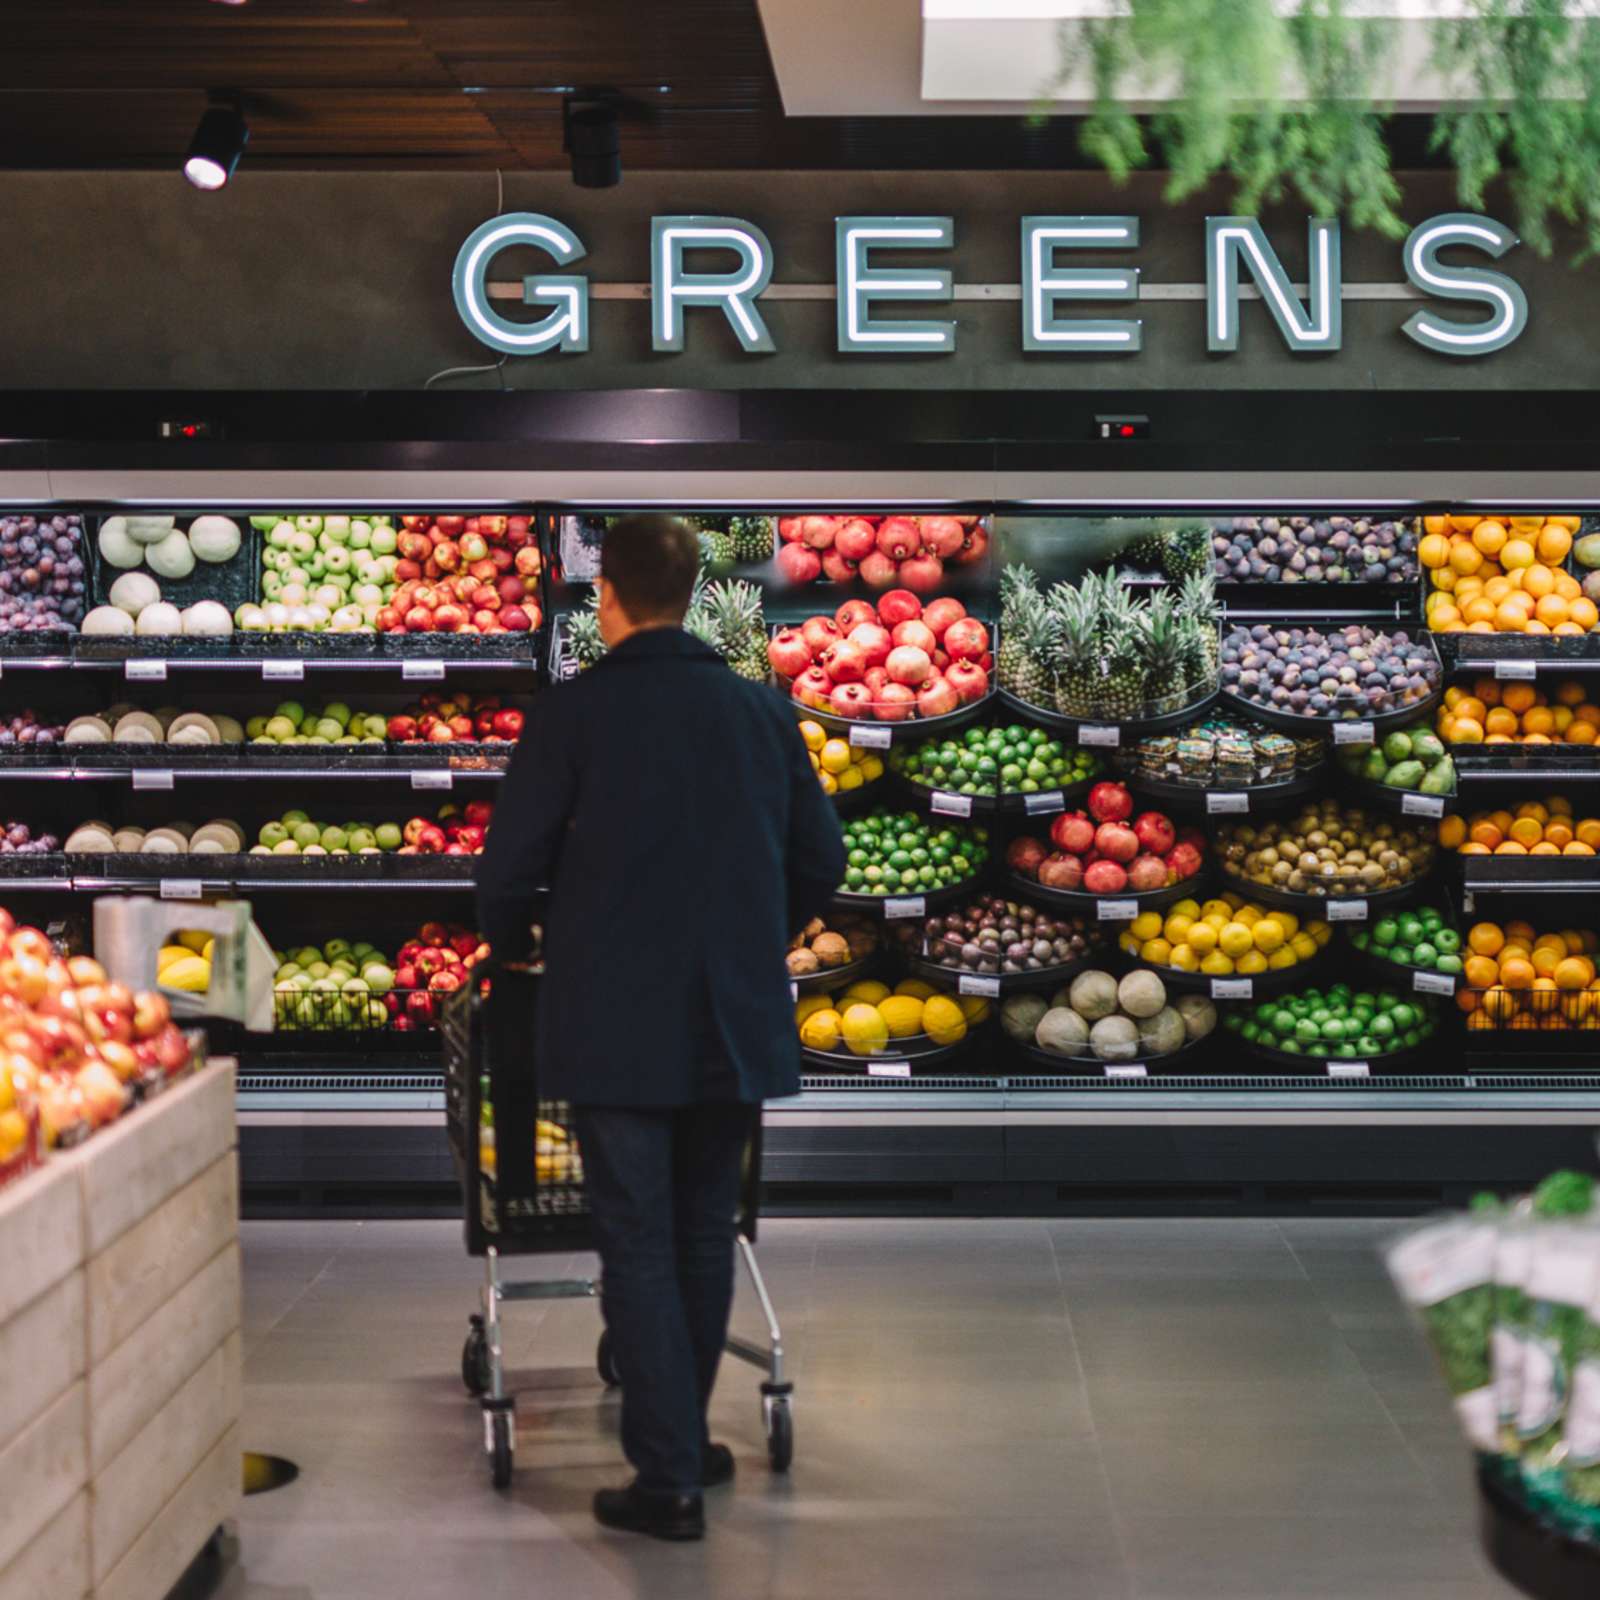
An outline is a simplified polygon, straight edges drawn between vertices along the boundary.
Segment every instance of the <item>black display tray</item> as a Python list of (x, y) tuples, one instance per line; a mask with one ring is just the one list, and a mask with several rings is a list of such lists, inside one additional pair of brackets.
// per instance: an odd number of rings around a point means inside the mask
[(1600, 781), (1600, 747), (1557, 744), (1538, 746), (1463, 744), (1446, 743), (1456, 768), (1458, 793), (1463, 784), (1510, 782), (1521, 784), (1545, 781), (1555, 784)]
[[(876, 895), (839, 891), (835, 893), (832, 904), (839, 910), (881, 912), (886, 901), (921, 898), (928, 910), (951, 903), (975, 892), (981, 882), (983, 874), (981, 870), (978, 874), (958, 883), (913, 894), (903, 893)], [(909, 916), (906, 920), (918, 920)]]
[(1600, 856), (1469, 855), (1457, 855), (1462, 871), (1463, 888), (1470, 893), (1511, 892), (1560, 893), (1586, 896), (1600, 895)]
[(882, 952), (875, 950), (869, 955), (833, 968), (825, 968), (816, 972), (796, 976), (791, 975), (789, 980), (797, 995), (827, 991), (840, 987), (847, 987), (858, 979), (864, 977)]
[(1600, 656), (1600, 628), (1581, 636), (1542, 634), (1532, 635), (1512, 632), (1476, 633), (1465, 631), (1431, 635), (1447, 666), (1471, 671), (1471, 663), (1504, 660), (1533, 660), (1559, 666), (1567, 662), (1591, 660)]
[[(1452, 808), (1455, 795), (1424, 795), (1419, 790), (1401, 788), (1364, 778), (1341, 768), (1335, 763), (1329, 765), (1338, 775), (1337, 781), (1358, 803), (1412, 817), (1423, 823), (1436, 821)], [(1428, 803), (1426, 809), (1407, 809), (1406, 796)]]
[(1218, 691), (1214, 689), (1175, 710), (1143, 717), (1122, 719), (1068, 716), (1047, 708), (1035, 706), (1002, 689), (997, 689), (993, 697), (1014, 714), (1053, 731), (1072, 733), (1083, 726), (1117, 726), (1125, 738), (1136, 738), (1144, 735), (1168, 731), (1184, 726), (1209, 708), (1218, 698)]
[(24, 853), (12, 851), (0, 854), (0, 880), (26, 878), (49, 879), (69, 879), (78, 870), (75, 864), (89, 858), (57, 852)]
[(848, 737), (852, 729), (887, 730), (891, 743), (934, 736), (939, 733), (961, 729), (982, 717), (996, 696), (993, 690), (982, 699), (964, 704), (955, 711), (934, 718), (920, 718), (914, 715), (898, 721), (843, 717), (807, 706), (790, 698), (789, 703), (799, 720), (813, 721), (832, 733)]
[(9, 659), (41, 659), (70, 658), (80, 636), (75, 625), (42, 632), (8, 632), (0, 637), (0, 664)]
[(146, 638), (79, 636), (74, 640), (74, 658), (86, 662), (117, 662), (132, 659), (158, 659), (176, 661), (253, 661), (287, 659), (310, 661), (396, 661), (431, 658), (468, 665), (476, 661), (512, 659), (533, 665), (540, 655), (538, 644), (542, 632), (488, 635), (432, 634), (371, 634), (300, 631), (281, 633), (236, 632), (227, 636), (163, 636)]
[(1331, 901), (1367, 901), (1369, 909), (1403, 905), (1415, 898), (1430, 881), (1432, 866), (1410, 882), (1390, 889), (1342, 895), (1318, 895), (1287, 890), (1231, 875), (1219, 869), (1219, 881), (1222, 888), (1231, 889), (1253, 902), (1284, 908), (1305, 916), (1320, 916), (1321, 920), (1335, 921), (1325, 911)]
[(1592, 1600), (1600, 1590), (1600, 1538), (1561, 1529), (1528, 1502), (1519, 1479), (1497, 1460), (1480, 1457), (1478, 1470), (1480, 1535), (1485, 1552), (1497, 1571), (1535, 1600)]
[[(831, 1075), (850, 1074), (891, 1077), (917, 1076), (951, 1067), (961, 1060), (988, 1030), (988, 1023), (969, 1028), (965, 1036), (954, 1044), (920, 1049), (905, 1047), (927, 1044), (927, 1036), (920, 1035), (908, 1040), (892, 1040), (880, 1055), (857, 1055), (842, 1045), (834, 1052), (823, 1052), (802, 1046), (801, 1052), (804, 1068), (812, 1072)], [(909, 1071), (889, 1070), (908, 1066)]]
[(964, 819), (950, 811), (934, 812), (935, 796), (945, 795), (956, 801), (971, 800), (973, 818), (1001, 815), (1051, 817), (1083, 797), (1096, 782), (1103, 781), (1110, 774), (1098, 774), (1061, 789), (1040, 790), (1037, 794), (1061, 797), (1061, 805), (1045, 811), (1029, 811), (1028, 801), (1039, 796), (1017, 792), (968, 796), (919, 784), (901, 774), (894, 774), (895, 780), (915, 807), (959, 821)]
[[(123, 852), (20, 859), (68, 862), (70, 876), (156, 882), (167, 879), (267, 883), (313, 887), (324, 882), (347, 883), (455, 880), (471, 884), (476, 856), (406, 855), (390, 852), (371, 855), (287, 856), (215, 853), (184, 854)], [(0, 856), (0, 864), (14, 858)]]
[(1419, 975), (1440, 981), (1450, 981), (1452, 994), (1465, 985), (1464, 974), (1449, 975), (1407, 964), (1397, 963), (1375, 954), (1370, 946), (1364, 950), (1346, 940), (1345, 945), (1353, 959), (1365, 969), (1395, 988), (1446, 1000), (1450, 1000), (1450, 994), (1416, 989), (1414, 979)]
[(1284, 711), (1252, 701), (1225, 689), (1220, 692), (1219, 699), (1222, 705), (1236, 714), (1251, 717), (1275, 729), (1302, 737), (1313, 737), (1328, 733), (1340, 722), (1371, 722), (1376, 732), (1390, 730), (1430, 717), (1442, 699), (1444, 688), (1442, 672), (1440, 680), (1429, 694), (1402, 707), (1382, 712), (1353, 712), (1348, 716), (1312, 716)]
[[(1124, 956), (1130, 965), (1154, 972), (1171, 991), (1204, 994), (1214, 999), (1257, 999), (1275, 995), (1308, 985), (1317, 986), (1338, 963), (1335, 943), (1331, 941), (1318, 949), (1315, 955), (1288, 968), (1272, 969), (1260, 973), (1216, 975), (1185, 971), (1144, 961), (1135, 956)], [(1236, 982), (1248, 977), (1253, 987), (1249, 996), (1219, 996), (1212, 993), (1212, 982)]]
[(1208, 860), (1195, 874), (1177, 883), (1157, 889), (1139, 891), (1127, 890), (1113, 895), (1099, 895), (1082, 891), (1051, 888), (1014, 873), (1006, 875), (1004, 887), (1022, 899), (1059, 907), (1096, 919), (1101, 901), (1136, 901), (1139, 911), (1164, 908), (1188, 897), (1203, 898), (1212, 880), (1211, 864)]
[(887, 770), (884, 777), (864, 784), (857, 788), (845, 791), (837, 791), (829, 798), (837, 813), (842, 816), (851, 816), (870, 808), (873, 803), (885, 795), (888, 776)]
[(1220, 816), (1228, 814), (1209, 812), (1208, 798), (1209, 794), (1247, 794), (1250, 815), (1320, 790), (1326, 785), (1330, 768), (1326, 763), (1314, 768), (1298, 771), (1291, 778), (1240, 786), (1221, 782), (1205, 785), (1149, 777), (1136, 773), (1118, 773), (1118, 779), (1134, 792), (1159, 804), (1163, 809), (1203, 811)]
[(998, 982), (1001, 995), (1018, 992), (1049, 991), (1070, 980), (1081, 971), (1104, 966), (1113, 952), (1109, 949), (1057, 966), (1019, 973), (981, 974), (941, 965), (923, 956), (907, 956), (907, 965), (913, 976), (957, 991), (963, 978)]
[(1385, 1074), (1406, 1068), (1423, 1059), (1438, 1042), (1438, 1029), (1436, 1025), (1435, 1033), (1416, 1047), (1369, 1056), (1337, 1057), (1309, 1051), (1298, 1053), (1284, 1051), (1228, 1031), (1222, 1035), (1231, 1040), (1246, 1054), (1277, 1069), (1302, 1074), (1308, 1072), (1327, 1072), (1330, 1067), (1346, 1066), (1357, 1069), (1363, 1061), (1374, 1074)]
[(1084, 1057), (1062, 1055), (1044, 1049), (1034, 1044), (1012, 1041), (1012, 1046), (1016, 1053), (1031, 1064), (1053, 1075), (1079, 1072), (1100, 1077), (1115, 1073), (1116, 1069), (1136, 1069), (1142, 1066), (1149, 1074), (1162, 1073), (1204, 1047), (1216, 1036), (1215, 1031), (1200, 1039), (1186, 1041), (1179, 1049), (1160, 1056), (1140, 1055), (1125, 1061), (1107, 1062), (1092, 1054)]

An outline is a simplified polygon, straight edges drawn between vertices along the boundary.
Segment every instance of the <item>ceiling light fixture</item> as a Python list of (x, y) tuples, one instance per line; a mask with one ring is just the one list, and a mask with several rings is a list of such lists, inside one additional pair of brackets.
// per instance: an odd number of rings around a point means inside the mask
[(589, 188), (608, 188), (619, 185), (622, 173), (618, 111), (615, 104), (606, 101), (576, 102), (573, 96), (563, 98), (563, 148), (570, 156), (573, 181), (577, 186)]
[(197, 188), (208, 191), (220, 189), (229, 181), (249, 140), (249, 126), (237, 104), (212, 104), (202, 116), (189, 146), (183, 170), (188, 181)]

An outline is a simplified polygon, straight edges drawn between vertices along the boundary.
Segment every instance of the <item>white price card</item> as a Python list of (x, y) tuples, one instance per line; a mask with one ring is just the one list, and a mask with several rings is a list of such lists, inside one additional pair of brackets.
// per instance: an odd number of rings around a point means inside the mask
[(410, 772), (411, 786), (414, 790), (447, 791), (453, 789), (453, 773), (448, 769), (420, 769)]
[(1120, 746), (1121, 731), (1118, 725), (1086, 724), (1078, 726), (1078, 745), (1085, 746), (1116, 747)]
[(1327, 1075), (1331, 1078), (1365, 1078), (1371, 1075), (1370, 1065), (1367, 1061), (1353, 1060), (1329, 1060), (1326, 1064)]
[(1208, 814), (1245, 814), (1249, 812), (1249, 795), (1245, 792), (1209, 792), (1206, 797), (1206, 807)]
[(282, 660), (264, 660), (261, 664), (261, 674), (263, 681), (274, 682), (296, 682), (303, 681), (305, 677), (304, 661), (297, 659), (284, 659)]
[(159, 896), (164, 900), (198, 901), (202, 894), (201, 881), (196, 879), (161, 879), (159, 885)]
[(989, 998), (998, 998), (1001, 993), (1001, 984), (998, 976), (970, 974), (962, 974), (958, 980), (958, 994)]
[(1327, 919), (1330, 923), (1344, 921), (1364, 921), (1368, 919), (1368, 901), (1363, 898), (1346, 898), (1328, 897), (1327, 902)]
[(887, 920), (905, 920), (922, 918), (926, 913), (926, 902), (924, 896), (911, 896), (907, 897), (889, 897), (884, 900), (884, 915)]
[(402, 661), (401, 676), (404, 681), (442, 681), (445, 677), (445, 661), (437, 658), (409, 658)]
[(872, 726), (860, 724), (852, 724), (849, 733), (849, 744), (854, 747), (872, 749), (888, 749), (892, 743), (892, 729), (886, 726)]
[(930, 809), (933, 814), (964, 818), (969, 818), (973, 811), (973, 800), (971, 796), (941, 791), (934, 791), (931, 798)]
[(1030, 816), (1053, 813), (1064, 810), (1065, 800), (1063, 790), (1051, 790), (1025, 794), (1024, 799), (1024, 813)]
[(1139, 915), (1138, 901), (1131, 899), (1100, 899), (1096, 902), (1098, 919), (1102, 921), (1131, 921)]
[(132, 787), (135, 791), (146, 790), (172, 790), (174, 786), (174, 772), (169, 769), (150, 769), (134, 768), (131, 773)]
[(1148, 1067), (1141, 1062), (1131, 1064), (1107, 1064), (1104, 1069), (1104, 1076), (1109, 1079), (1143, 1079), (1148, 1077)]
[(1375, 736), (1375, 730), (1373, 722), (1369, 720), (1341, 721), (1333, 723), (1333, 740), (1336, 745), (1354, 744), (1358, 745), (1373, 744)]
[(1428, 795), (1407, 792), (1402, 796), (1401, 809), (1403, 814), (1435, 818), (1441, 818), (1444, 814), (1444, 800), (1442, 796)]
[(893, 1059), (868, 1060), (867, 1072), (870, 1077), (910, 1078), (911, 1074), (911, 1066), (908, 1061)]
[(798, 982), (791, 980), (789, 985), (791, 1001), (797, 1001), (799, 993)]
[(1537, 662), (1532, 660), (1503, 659), (1494, 661), (1493, 677), (1498, 680), (1510, 680), (1531, 681), (1537, 679)]
[(1413, 973), (1413, 990), (1419, 993), (1449, 996), (1455, 993), (1456, 978), (1448, 974), (1418, 970)]
[(1210, 984), (1210, 994), (1213, 999), (1248, 999), (1253, 997), (1253, 981), (1250, 977), (1238, 978), (1227, 978), (1213, 977)]
[(168, 674), (166, 661), (162, 659), (129, 658), (124, 663), (125, 679), (129, 681), (166, 681)]

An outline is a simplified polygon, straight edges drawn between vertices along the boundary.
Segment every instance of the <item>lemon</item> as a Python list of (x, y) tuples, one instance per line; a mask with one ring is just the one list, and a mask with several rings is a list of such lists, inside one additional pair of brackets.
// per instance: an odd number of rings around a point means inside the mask
[(197, 954), (202, 953), (211, 936), (203, 930), (182, 930), (177, 935), (177, 944), (188, 950)]
[(1283, 910), (1274, 910), (1268, 913), (1269, 918), (1280, 926), (1286, 940), (1291, 939), (1299, 930), (1300, 925), (1298, 917), (1294, 913)]
[(833, 1008), (833, 1001), (825, 994), (809, 994), (800, 998), (794, 1006), (796, 1027), (801, 1027), (812, 1014)]
[(1200, 904), (1192, 898), (1187, 897), (1176, 902), (1170, 907), (1169, 915), (1176, 915), (1185, 917), (1191, 920), (1199, 918), (1201, 914)]
[(897, 996), (909, 996), (924, 1001), (935, 995), (939, 991), (931, 984), (919, 979), (905, 979), (896, 985), (893, 994)]
[(819, 759), (823, 770), (836, 774), (841, 773), (851, 765), (850, 746), (845, 740), (834, 738), (824, 743), (819, 753)]
[(1188, 972), (1199, 971), (1200, 959), (1190, 944), (1182, 943), (1173, 948), (1170, 964), (1177, 970)]
[(881, 756), (869, 751), (865, 759), (859, 764), (866, 782), (875, 782), (883, 777), (885, 770), (885, 766)]
[(1253, 927), (1263, 914), (1259, 907), (1246, 904), (1241, 904), (1235, 906), (1232, 920), (1248, 927)]
[(831, 773), (824, 772), (820, 774), (820, 784), (824, 793), (830, 796), (837, 793), (841, 786), (841, 781)]
[(1316, 942), (1312, 935), (1304, 931), (1300, 931), (1291, 937), (1289, 944), (1298, 960), (1306, 960), (1315, 955), (1317, 947)]
[(1195, 918), (1175, 912), (1168, 915), (1163, 927), (1164, 937), (1174, 946), (1184, 943)]
[(1138, 955), (1140, 947), (1140, 942), (1130, 931), (1124, 930), (1118, 937), (1118, 947), (1123, 951), (1131, 955)]
[(827, 741), (826, 730), (817, 722), (807, 719), (799, 722), (799, 731), (808, 750), (814, 752), (820, 751)]
[(885, 1048), (889, 1036), (887, 1023), (876, 1004), (860, 1002), (848, 1006), (841, 1020), (841, 1034), (849, 1050), (855, 1055), (864, 1056), (881, 1052)]
[(1147, 940), (1140, 946), (1137, 952), (1141, 960), (1156, 965), (1168, 965), (1171, 961), (1173, 947), (1166, 938), (1156, 937)]
[(900, 1039), (910, 1037), (922, 1031), (924, 1001), (916, 997), (907, 995), (892, 995), (876, 1007), (885, 1024), (890, 1038)]
[(1285, 944), (1271, 954), (1267, 962), (1269, 970), (1282, 970), (1296, 965), (1299, 958), (1291, 945)]
[(1232, 920), (1233, 907), (1229, 905), (1227, 901), (1219, 897), (1214, 897), (1204, 902), (1200, 912), (1201, 917), (1208, 919), (1216, 915), (1220, 915), (1225, 923)]
[(1323, 922), (1313, 922), (1308, 925), (1307, 929), (1317, 949), (1327, 945), (1332, 936), (1332, 930), (1330, 924)]
[(1250, 928), (1241, 922), (1234, 921), (1229, 923), (1219, 932), (1218, 945), (1222, 952), (1236, 960), (1254, 947)]
[(923, 1018), (923, 1029), (934, 1044), (944, 1046), (956, 1043), (965, 1037), (968, 1027), (967, 1020), (956, 1001), (946, 996), (937, 995), (925, 1003)]
[(866, 781), (861, 769), (856, 766), (849, 766), (838, 774), (836, 781), (838, 790), (846, 792), (856, 790), (863, 786)]
[(1203, 973), (1215, 976), (1223, 976), (1231, 974), (1235, 969), (1234, 960), (1219, 950), (1214, 950), (1201, 961), (1199, 970)]
[(861, 1003), (871, 1006), (876, 1006), (893, 993), (888, 986), (880, 981), (862, 979), (851, 985), (840, 998), (842, 1003)]
[(1245, 904), (1244, 898), (1238, 892), (1231, 890), (1226, 890), (1218, 897), (1235, 911)]
[(992, 1013), (991, 1001), (981, 996), (965, 995), (957, 997), (957, 1002), (969, 1026), (977, 1026), (988, 1021)]
[(861, 765), (865, 763), (871, 754), (870, 748), (863, 746), (851, 746), (850, 753), (851, 765)]
[(1285, 939), (1284, 931), (1276, 921), (1269, 917), (1261, 917), (1250, 930), (1256, 950), (1265, 955), (1270, 955), (1283, 946)]
[(1128, 931), (1141, 943), (1154, 938), (1162, 932), (1163, 920), (1158, 911), (1145, 911), (1133, 919)]
[(1268, 957), (1258, 949), (1250, 949), (1236, 960), (1235, 969), (1239, 974), (1252, 975), (1267, 971), (1269, 966)]
[(822, 1009), (816, 1010), (806, 1017), (800, 1028), (801, 1043), (808, 1048), (825, 1052), (834, 1050), (840, 1041), (843, 1024), (843, 1020), (837, 1011), (825, 1005)]
[(194, 953), (184, 947), (179, 945), (162, 946), (158, 951), (158, 975), (174, 962), (187, 959)]
[(814, 752), (808, 752), (808, 758), (814, 772), (821, 773), (821, 767), (819, 759)]
[(1196, 921), (1188, 930), (1185, 942), (1197, 958), (1202, 959), (1216, 949), (1218, 941), (1218, 929), (1212, 924), (1205, 921)]

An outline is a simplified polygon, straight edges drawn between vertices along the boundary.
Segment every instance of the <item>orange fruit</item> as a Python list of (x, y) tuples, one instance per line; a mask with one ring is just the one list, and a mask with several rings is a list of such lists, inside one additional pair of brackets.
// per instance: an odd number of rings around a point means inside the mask
[(1531, 963), (1519, 957), (1501, 962), (1499, 975), (1501, 984), (1508, 990), (1527, 989), (1531, 987), (1536, 975), (1535, 970)]
[(1592, 818), (1585, 818), (1577, 823), (1575, 830), (1577, 841), (1592, 848), (1600, 846), (1600, 821)]
[(1476, 574), (1483, 565), (1483, 553), (1469, 540), (1457, 540), (1452, 543), (1449, 555), (1449, 566), (1460, 575), (1465, 576)]
[(1544, 803), (1537, 801), (1525, 801), (1519, 805), (1515, 814), (1516, 818), (1533, 818), (1542, 824), (1549, 820), (1550, 812)]
[(1484, 556), (1492, 557), (1496, 555), (1507, 541), (1508, 531), (1504, 525), (1498, 521), (1486, 518), (1473, 529), (1470, 536), (1473, 544)]
[(1517, 1002), (1515, 997), (1503, 983), (1493, 985), (1485, 991), (1482, 997), (1482, 1012), (1496, 1023), (1502, 1023), (1509, 1019), (1515, 1012)]
[(1553, 635), (1565, 637), (1583, 637), (1587, 630), (1571, 620), (1564, 620), (1556, 624), (1551, 631)]
[(1570, 679), (1559, 682), (1554, 691), (1553, 698), (1559, 704), (1576, 707), (1583, 703), (1585, 696), (1585, 688), (1579, 680)]
[(1514, 538), (1507, 541), (1500, 552), (1499, 559), (1502, 567), (1509, 571), (1529, 567), (1536, 559), (1536, 550), (1533, 544), (1522, 538)]
[(1448, 534), (1450, 525), (1448, 516), (1442, 515), (1430, 515), (1422, 518), (1422, 523), (1425, 534), (1430, 535), (1443, 536)]
[(1600, 608), (1597, 608), (1594, 601), (1581, 594), (1569, 601), (1569, 619), (1586, 631), (1592, 630), (1600, 620)]
[(1536, 932), (1532, 925), (1524, 920), (1510, 920), (1504, 924), (1506, 940), (1524, 943), (1530, 948), (1536, 936)]
[(1535, 705), (1531, 707), (1522, 715), (1521, 722), (1522, 730), (1526, 733), (1548, 735), (1555, 729), (1554, 717), (1549, 707)]
[(1570, 601), (1579, 597), (1582, 593), (1581, 585), (1571, 574), (1561, 569), (1555, 569), (1555, 593)]
[(1536, 563), (1523, 570), (1521, 587), (1524, 592), (1530, 594), (1537, 600), (1552, 593), (1554, 589), (1554, 573), (1546, 566)]
[(1497, 632), (1516, 633), (1524, 631), (1528, 620), (1526, 609), (1512, 604), (1508, 601), (1502, 601), (1494, 610), (1493, 620)]
[(1481, 515), (1473, 514), (1459, 514), (1451, 513), (1448, 518), (1449, 525), (1452, 531), (1458, 533), (1470, 533), (1482, 519)]
[(1584, 719), (1577, 715), (1566, 731), (1566, 739), (1569, 744), (1592, 745), (1596, 743), (1598, 730), (1593, 722)]
[(1473, 954), (1485, 957), (1491, 957), (1497, 954), (1505, 944), (1505, 935), (1500, 925), (1496, 923), (1485, 921), (1473, 925), (1467, 932), (1467, 944)]
[(1572, 841), (1574, 837), (1571, 827), (1565, 821), (1555, 820), (1548, 824), (1544, 831), (1544, 841), (1560, 850)]
[(1458, 853), (1462, 855), (1486, 855), (1490, 853), (1489, 847), (1479, 842), (1469, 841), (1459, 847)]
[(1518, 720), (1516, 714), (1503, 706), (1493, 708), (1489, 711), (1484, 725), (1486, 733), (1491, 736), (1512, 736), (1518, 731)]
[(1551, 979), (1557, 967), (1565, 957), (1546, 946), (1535, 947), (1530, 961), (1539, 980)]
[(1553, 592), (1541, 598), (1538, 602), (1535, 612), (1537, 619), (1554, 628), (1568, 621), (1568, 602)]
[(1569, 956), (1558, 963), (1552, 975), (1558, 989), (1565, 990), (1585, 989), (1594, 976), (1594, 965), (1582, 956)]
[[(1446, 696), (1448, 703), (1454, 706), (1460, 698), (1469, 693), (1486, 706), (1492, 706), (1502, 702), (1503, 688), (1500, 681), (1488, 676), (1478, 676), (1472, 680), (1470, 690), (1462, 689), (1458, 686), (1452, 686)], [(1455, 693), (1456, 699), (1449, 700), (1450, 693)]]
[(1485, 821), (1474, 824), (1470, 830), (1471, 841), (1491, 850), (1500, 844), (1504, 836), (1504, 832), (1492, 822)]
[(1575, 535), (1581, 530), (1581, 518), (1575, 515), (1567, 514), (1552, 514), (1543, 519), (1548, 523), (1558, 526)]
[(1529, 853), (1527, 846), (1514, 839), (1506, 839), (1496, 846), (1493, 853), (1497, 855), (1525, 855)]
[(1547, 521), (1537, 537), (1536, 548), (1541, 560), (1553, 565), (1565, 560), (1572, 546), (1572, 536), (1565, 528)]
[(1439, 591), (1447, 593), (1454, 591), (1457, 583), (1457, 575), (1452, 568), (1446, 566), (1433, 570), (1430, 574), (1430, 579), (1433, 589)]
[(1526, 847), (1530, 847), (1542, 841), (1544, 829), (1538, 819), (1531, 817), (1519, 817), (1513, 824), (1510, 831), (1510, 839)]
[(1565, 795), (1552, 793), (1547, 795), (1545, 803), (1548, 808), (1547, 815), (1564, 815), (1569, 817), (1573, 814), (1571, 800)]
[(1594, 856), (1596, 852), (1594, 846), (1580, 841), (1573, 841), (1565, 846), (1561, 853), (1565, 856)]
[(1466, 822), (1459, 814), (1450, 814), (1440, 820), (1437, 835), (1439, 844), (1446, 849), (1457, 849), (1466, 839)]
[[(1422, 565), (1431, 569), (1443, 568), (1450, 559), (1450, 541), (1443, 532), (1430, 529), (1419, 542), (1418, 553)], [(1429, 521), (1441, 521), (1445, 519), (1429, 519)]]
[(1554, 731), (1558, 736), (1566, 734), (1574, 719), (1572, 707), (1558, 705), (1550, 709), (1554, 724)]
[(1549, 626), (1535, 617), (1527, 623), (1523, 631), (1529, 634), (1548, 635), (1552, 632)]
[[(1465, 602), (1460, 611), (1461, 618), (1470, 626), (1477, 624), (1494, 624), (1497, 619), (1497, 608), (1494, 603), (1481, 596), (1475, 596)], [(1523, 624), (1519, 623), (1518, 627), (1510, 631), (1520, 631)]]
[(1511, 812), (1502, 808), (1486, 813), (1487, 820), (1493, 823), (1503, 834), (1508, 833), (1512, 822), (1514, 818)]
[(1473, 696), (1464, 696), (1457, 703), (1454, 709), (1458, 717), (1482, 723), (1486, 715), (1487, 708), (1484, 702)]
[(1449, 743), (1470, 744), (1483, 742), (1484, 730), (1480, 723), (1472, 719), (1464, 717), (1457, 717), (1451, 722), (1447, 736)]
[(1496, 981), (1498, 974), (1498, 964), (1489, 957), (1481, 955), (1468, 956), (1464, 964), (1464, 971), (1468, 984), (1475, 989), (1487, 988)]
[(1507, 683), (1502, 692), (1502, 705), (1519, 715), (1533, 707), (1537, 702), (1537, 693), (1534, 685), (1523, 682)]

